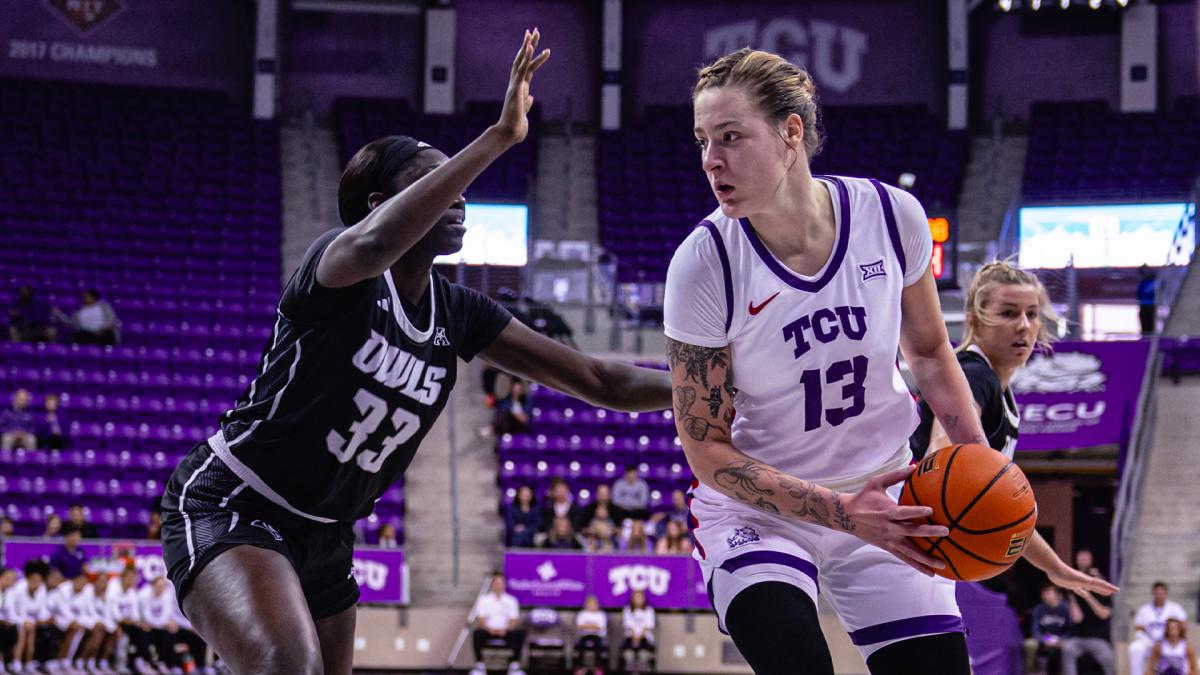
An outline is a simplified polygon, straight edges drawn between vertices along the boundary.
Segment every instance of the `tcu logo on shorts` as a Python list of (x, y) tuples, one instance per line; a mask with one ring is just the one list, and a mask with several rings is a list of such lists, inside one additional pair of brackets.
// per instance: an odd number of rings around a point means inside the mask
[(756, 531), (750, 526), (735, 528), (734, 534), (727, 538), (727, 544), (731, 550), (747, 544), (760, 541), (760, 538)]

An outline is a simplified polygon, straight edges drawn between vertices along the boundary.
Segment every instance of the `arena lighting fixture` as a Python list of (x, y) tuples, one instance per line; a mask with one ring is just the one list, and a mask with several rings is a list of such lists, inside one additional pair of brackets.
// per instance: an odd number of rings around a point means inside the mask
[(1040, 10), (1042, 4), (1042, 0), (1031, 0), (1031, 9), (1034, 11)]
[(998, 5), (1001, 10), (1005, 12), (1011, 11), (1013, 2), (1010, 0), (998, 0)]
[(1061, 9), (1065, 10), (1069, 8), (1070, 4), (1070, 0), (1060, 0), (1060, 5)]
[(1128, 0), (1115, 0), (1118, 6), (1123, 8), (1127, 6), (1128, 4)]
[(1088, 4), (1091, 9), (1096, 10), (1100, 8), (1103, 0), (1088, 0)]

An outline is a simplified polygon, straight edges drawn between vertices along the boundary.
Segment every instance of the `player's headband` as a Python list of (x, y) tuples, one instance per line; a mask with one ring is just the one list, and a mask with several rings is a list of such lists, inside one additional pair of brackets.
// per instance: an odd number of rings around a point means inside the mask
[(396, 175), (406, 163), (421, 151), (433, 148), (429, 144), (407, 136), (393, 136), (394, 142), (386, 145), (381, 161), (382, 175), (391, 177)]

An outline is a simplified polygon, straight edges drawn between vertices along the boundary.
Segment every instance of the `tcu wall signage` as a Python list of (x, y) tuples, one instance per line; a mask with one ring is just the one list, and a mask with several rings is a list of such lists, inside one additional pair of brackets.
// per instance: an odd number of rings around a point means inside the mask
[(863, 61), (868, 49), (867, 33), (849, 26), (818, 19), (807, 20), (793, 17), (780, 17), (768, 20), (753, 19), (726, 24), (707, 30), (704, 34), (704, 59), (707, 61), (749, 45), (780, 54), (793, 63), (809, 70), (820, 87), (844, 93), (861, 80)]

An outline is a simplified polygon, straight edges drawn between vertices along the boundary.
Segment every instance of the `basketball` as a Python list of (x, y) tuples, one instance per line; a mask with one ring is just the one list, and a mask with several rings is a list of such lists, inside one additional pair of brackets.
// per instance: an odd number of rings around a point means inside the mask
[(983, 445), (962, 444), (943, 448), (922, 460), (904, 485), (900, 500), (901, 505), (930, 506), (934, 512), (927, 522), (947, 526), (950, 531), (946, 538), (912, 538), (918, 547), (945, 562), (947, 567), (935, 571), (941, 576), (958, 581), (978, 581), (997, 575), (1009, 568), (1022, 554), (1028, 539), (1033, 535), (1037, 514), (1037, 506), (1031, 486), (1021, 469), (1003, 454)]

